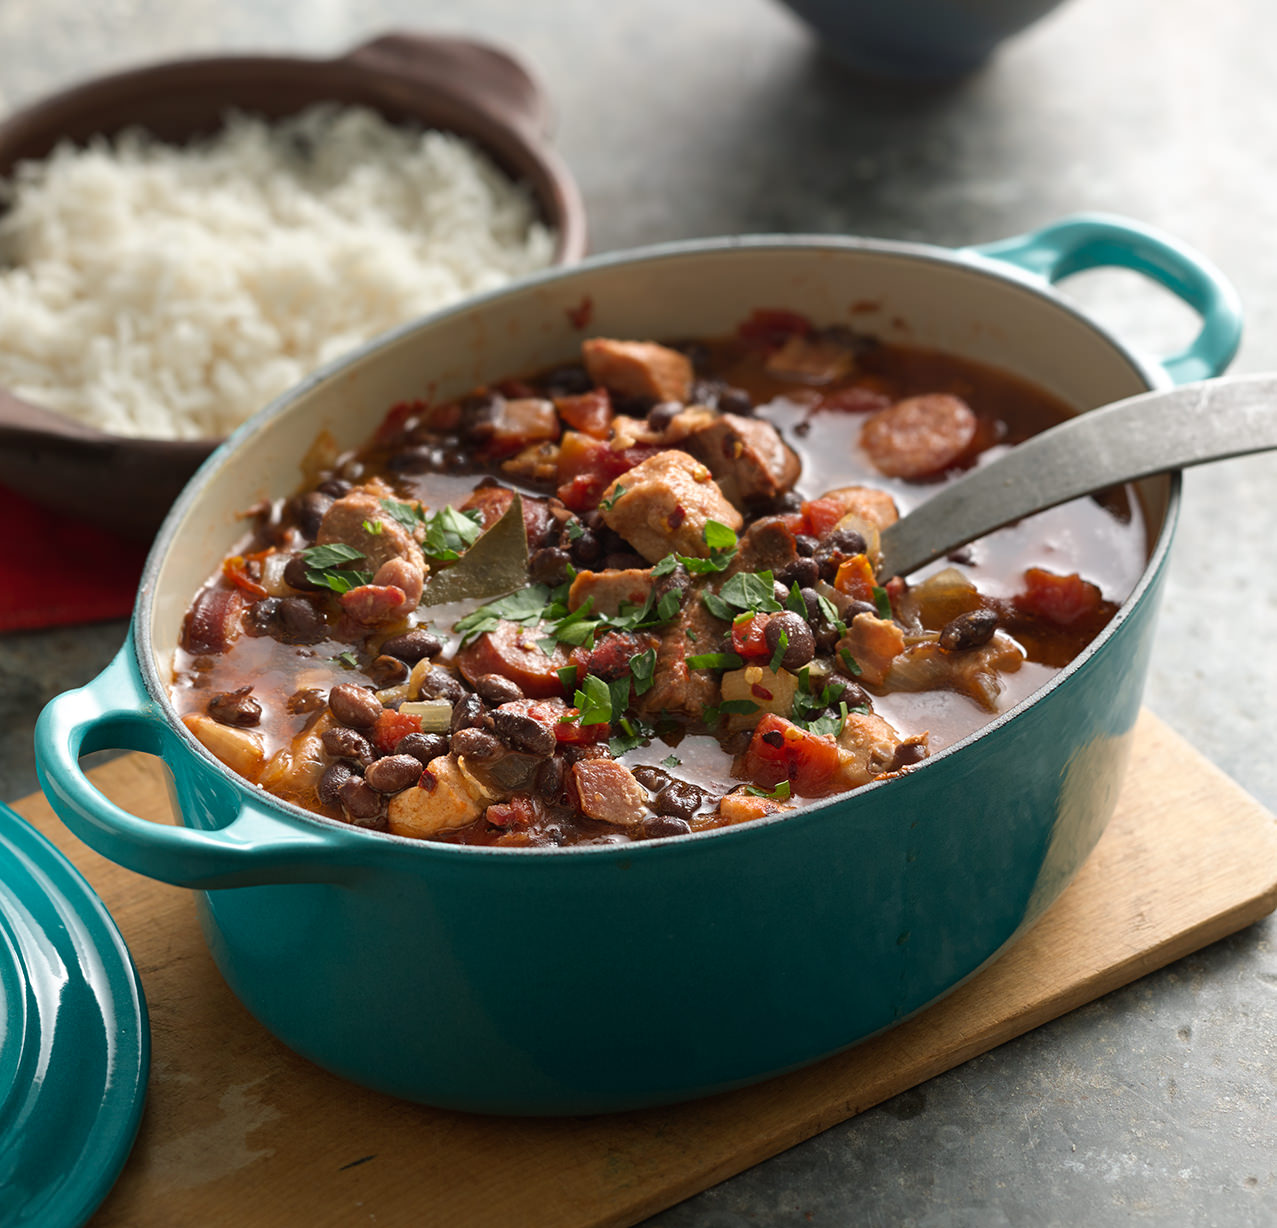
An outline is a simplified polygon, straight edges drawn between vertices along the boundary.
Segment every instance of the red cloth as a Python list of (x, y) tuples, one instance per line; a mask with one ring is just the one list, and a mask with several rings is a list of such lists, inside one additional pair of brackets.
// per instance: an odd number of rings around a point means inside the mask
[(95, 526), (44, 507), (0, 486), (0, 524), (5, 525), (0, 552), (0, 632), (83, 623), (127, 616), (131, 612), (148, 546), (123, 539)]

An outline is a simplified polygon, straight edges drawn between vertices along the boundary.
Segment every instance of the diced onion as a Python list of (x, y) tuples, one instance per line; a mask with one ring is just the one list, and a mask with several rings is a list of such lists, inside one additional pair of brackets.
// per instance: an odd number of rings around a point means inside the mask
[(420, 717), (423, 732), (442, 732), (450, 729), (453, 707), (452, 703), (445, 699), (431, 699), (427, 700), (408, 701), (401, 704), (398, 712), (407, 715)]

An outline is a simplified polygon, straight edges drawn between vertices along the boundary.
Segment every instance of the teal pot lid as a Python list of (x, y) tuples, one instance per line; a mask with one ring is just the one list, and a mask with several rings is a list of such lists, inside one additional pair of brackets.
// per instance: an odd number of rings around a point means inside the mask
[(45, 838), (9, 808), (0, 804), (0, 1227), (57, 1228), (84, 1224), (115, 1181), (130, 1151), (141, 1114), (149, 1064), (149, 1034), (144, 997), (127, 948), (104, 905), (70, 862)]

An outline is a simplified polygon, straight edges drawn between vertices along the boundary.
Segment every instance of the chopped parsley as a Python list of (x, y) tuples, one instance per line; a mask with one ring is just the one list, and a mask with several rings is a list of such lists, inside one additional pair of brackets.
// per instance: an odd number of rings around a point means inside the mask
[(649, 742), (654, 732), (653, 728), (637, 718), (622, 716), (617, 723), (621, 732), (609, 738), (609, 749), (614, 758)]
[(378, 536), (382, 534), (384, 530), (384, 523), (379, 520), (374, 521), (364, 520), (362, 523), (365, 531), (371, 535)]
[(335, 542), (303, 549), (301, 555), (307, 567), (306, 578), (311, 584), (342, 594), (356, 587), (371, 583), (372, 572), (347, 569), (342, 565), (361, 560), (366, 556), (360, 551), (344, 543)]
[(610, 497), (601, 499), (599, 506), (605, 510), (612, 510), (618, 500), (625, 492), (625, 488), (622, 484), (618, 483)]
[(599, 724), (610, 724), (612, 717), (612, 693), (606, 681), (594, 675), (586, 675), (583, 688), (575, 690), (574, 705), (579, 710), (579, 724), (583, 726)]
[(634, 695), (643, 695), (653, 686), (656, 661), (656, 653), (654, 649), (650, 648), (632, 658), (630, 665), (630, 670), (634, 685)]
[(712, 614), (725, 621), (733, 621), (738, 613), (777, 613), (783, 609), (774, 596), (774, 580), (771, 570), (755, 573), (739, 572), (729, 578), (723, 585), (718, 594), (708, 592), (702, 593), (702, 600)]
[(772, 673), (778, 673), (785, 655), (789, 647), (789, 639), (786, 631), (780, 630), (776, 647), (769, 662), (769, 668)]
[(665, 767), (675, 767), (680, 766), (682, 761), (675, 754), (671, 754), (664, 759), (660, 761), (660, 766)]
[(689, 656), (685, 659), (688, 667), (694, 669), (720, 669), (724, 670), (740, 668), (744, 663), (743, 658), (733, 652), (715, 652)]
[(884, 587), (874, 585), (872, 590), (873, 600), (881, 619), (890, 621), (893, 617), (892, 609), (889, 597)]
[(357, 658), (352, 650), (346, 650), (339, 654), (333, 658), (334, 662), (340, 663), (349, 668), (357, 668), (359, 663)]
[(745, 785), (745, 792), (752, 795), (773, 800), (787, 800), (791, 794), (791, 786), (789, 780), (783, 780), (773, 789), (769, 791), (753, 785)]
[(462, 637), (463, 646), (485, 633), (495, 630), (502, 620), (511, 621), (524, 626), (541, 622), (551, 595), (551, 590), (543, 585), (532, 585), (479, 607), (459, 620), (454, 628)]
[(436, 561), (454, 561), (483, 534), (482, 515), (475, 509), (460, 511), (447, 505), (427, 517), (420, 504), (384, 498), (380, 502), (384, 511), (403, 528), (414, 534), (419, 527), (424, 530), (422, 552)]
[(860, 676), (862, 672), (861, 667), (851, 653), (850, 649), (845, 646), (839, 648), (839, 657), (844, 666), (852, 676)]
[(583, 525), (580, 520), (574, 517), (567, 522), (565, 529), (568, 541), (574, 542), (580, 539), (584, 534), (585, 530)]

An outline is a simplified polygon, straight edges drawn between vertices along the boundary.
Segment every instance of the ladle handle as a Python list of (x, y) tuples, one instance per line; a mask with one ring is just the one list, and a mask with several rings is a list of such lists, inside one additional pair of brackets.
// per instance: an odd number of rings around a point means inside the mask
[(994, 529), (1086, 494), (1150, 475), (1277, 447), (1277, 375), (1266, 374), (1213, 380), (1141, 394), (1083, 414), (1027, 440), (989, 464), (948, 485), (882, 533), (880, 576), (904, 575)]

